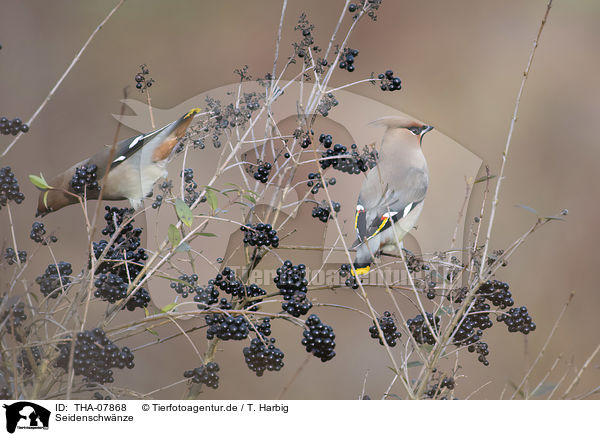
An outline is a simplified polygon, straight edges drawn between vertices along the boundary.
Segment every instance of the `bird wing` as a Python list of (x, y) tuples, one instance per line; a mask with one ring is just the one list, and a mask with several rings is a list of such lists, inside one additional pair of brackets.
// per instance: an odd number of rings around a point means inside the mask
[(428, 185), (428, 176), (424, 169), (411, 167), (401, 171), (395, 171), (395, 179), (383, 184), (377, 168), (373, 168), (369, 173), (362, 187), (357, 204), (355, 219), (355, 227), (359, 241), (363, 242), (373, 237), (407, 215), (420, 203), (424, 200)]
[(142, 134), (120, 141), (117, 145), (115, 156), (111, 164), (111, 169), (115, 167), (141, 149), (146, 144), (171, 125), (172, 123), (147, 134)]

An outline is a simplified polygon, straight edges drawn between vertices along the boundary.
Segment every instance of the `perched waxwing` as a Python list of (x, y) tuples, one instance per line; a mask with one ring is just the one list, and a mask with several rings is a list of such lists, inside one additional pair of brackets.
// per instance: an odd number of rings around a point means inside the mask
[(86, 190), (87, 199), (97, 199), (100, 193), (101, 184), (107, 167), (109, 168), (102, 198), (106, 200), (129, 200), (133, 208), (137, 209), (142, 206), (144, 197), (150, 195), (154, 183), (159, 179), (168, 175), (166, 167), (175, 147), (183, 137), (196, 114), (200, 113), (200, 109), (194, 108), (177, 120), (165, 126), (147, 134), (141, 134), (119, 142), (116, 147), (112, 161), (109, 162), (112, 147), (108, 146), (91, 157), (76, 164), (55, 177), (48, 183), (51, 188), (48, 192), (41, 192), (38, 203), (37, 216), (42, 216), (78, 202), (78, 198), (63, 191), (75, 192), (73, 188), (73, 177), (81, 167), (92, 168), (97, 175), (98, 189)]
[(356, 252), (354, 266), (357, 276), (369, 272), (374, 255), (380, 252), (396, 252), (402, 238), (414, 227), (423, 208), (423, 203), (427, 191), (429, 180), (427, 163), (421, 148), (423, 137), (432, 127), (407, 118), (394, 116), (377, 119), (372, 124), (386, 127), (379, 153), (377, 165), (369, 171), (361, 188), (356, 207), (355, 226), (358, 238), (354, 245)]

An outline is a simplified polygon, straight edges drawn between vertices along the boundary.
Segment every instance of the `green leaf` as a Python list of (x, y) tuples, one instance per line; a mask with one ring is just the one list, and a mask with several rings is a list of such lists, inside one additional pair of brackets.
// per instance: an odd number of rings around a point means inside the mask
[(237, 204), (247, 207), (251, 209), (253, 205), (245, 203), (236, 201), (237, 202), (233, 202), (233, 204)]
[(217, 209), (218, 204), (218, 200), (215, 193), (211, 189), (207, 187), (205, 196), (206, 194), (207, 201), (209, 205), (213, 211)]
[(45, 191), (51, 188), (46, 181), (41, 173), (40, 172), (40, 176), (38, 176), (30, 174), (29, 176), (30, 182), (39, 189)]
[(179, 198), (177, 198), (175, 203), (176, 213), (179, 218), (187, 227), (191, 227), (193, 218), (193, 215), (191, 210), (185, 202)]
[(537, 216), (538, 216), (538, 212), (534, 209), (530, 207), (525, 205), (519, 205), (521, 204), (517, 205), (514, 207), (519, 207), (530, 212), (531, 213)]
[(251, 196), (247, 194), (243, 194), (244, 199), (245, 198), (254, 204), (256, 204), (256, 200)]
[(394, 398), (398, 400), (402, 400), (403, 399), (396, 394), (390, 393), (391, 394), (386, 394), (386, 397)]
[(159, 336), (157, 332), (154, 330), (147, 328), (146, 327), (146, 331), (147, 331), (152, 334), (156, 336)]
[(566, 221), (565, 219), (560, 216), (546, 216), (545, 219), (549, 221), (553, 220)]
[(49, 209), (47, 201), (49, 192), (51, 192), (48, 190), (44, 192), (43, 199), (44, 207), (45, 205), (46, 209)]
[(175, 250), (175, 252), (188, 252), (191, 248), (191, 247), (188, 243), (184, 242), (183, 242), (179, 244)]
[(213, 233), (212, 233), (196, 232), (198, 233), (194, 233), (194, 235), (208, 237), (217, 237), (217, 235)]
[(488, 176), (484, 176), (480, 178), (475, 180), (474, 184), (481, 183), (486, 181), (491, 180), (497, 177), (496, 175), (492, 175)]
[(423, 362), (419, 361), (411, 361), (407, 363), (407, 368), (409, 368), (423, 366)]
[(171, 311), (176, 305), (176, 303), (174, 302), (166, 305), (160, 309), (161, 313), (167, 313)]
[(174, 248), (178, 247), (181, 241), (181, 236), (180, 232), (174, 224), (170, 224), (168, 228), (168, 238), (173, 248)]

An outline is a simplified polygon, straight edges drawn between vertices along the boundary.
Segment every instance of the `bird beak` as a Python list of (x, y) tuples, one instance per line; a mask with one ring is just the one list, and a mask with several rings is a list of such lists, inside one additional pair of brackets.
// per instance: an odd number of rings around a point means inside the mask
[(434, 127), (430, 125), (427, 125), (422, 131), (419, 140), (420, 145), (422, 145), (422, 141), (425, 134), (430, 131), (434, 129)]

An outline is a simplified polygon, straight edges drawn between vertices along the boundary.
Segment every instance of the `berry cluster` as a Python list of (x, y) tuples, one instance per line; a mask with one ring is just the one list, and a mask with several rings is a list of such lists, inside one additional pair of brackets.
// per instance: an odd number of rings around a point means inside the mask
[(222, 272), (216, 276), (213, 282), (216, 287), (233, 297), (237, 297), (240, 299), (253, 299), (245, 306), (254, 306), (253, 309), (257, 310), (256, 304), (263, 300), (255, 298), (266, 295), (266, 291), (255, 284), (245, 286), (242, 281), (236, 278), (235, 273), (231, 268), (225, 267)]
[[(385, 311), (382, 317), (376, 319), (384, 335), (384, 338), (388, 346), (393, 347), (397, 344), (396, 340), (401, 337), (401, 333), (398, 331), (393, 318), (392, 319), (391, 314), (389, 311)], [(380, 345), (384, 345), (374, 321), (373, 326), (369, 327), (369, 332), (372, 338), (379, 340)]]
[(249, 245), (258, 247), (267, 246), (271, 246), (276, 249), (279, 245), (279, 238), (276, 230), (272, 228), (271, 224), (258, 223), (257, 225), (247, 224), (239, 228), (244, 232), (244, 243)]
[(203, 384), (214, 389), (218, 389), (219, 377), (216, 373), (220, 370), (219, 365), (215, 362), (209, 362), (209, 363), (198, 368), (194, 368), (193, 370), (187, 370), (183, 373), (185, 378), (191, 378), (192, 383)]
[(322, 98), (317, 107), (317, 111), (324, 117), (327, 117), (331, 109), (339, 104), (339, 102), (332, 93), (328, 93)]
[(13, 200), (16, 204), (20, 204), (24, 199), (24, 194), (20, 192), (20, 188), (16, 178), (10, 167), (5, 167), (0, 169), (0, 208), (7, 205), (8, 201)]
[(262, 320), (261, 324), (255, 325), (254, 325), (256, 332), (264, 337), (266, 336), (270, 336), (272, 332), (270, 318), (266, 317)]
[(152, 208), (155, 209), (159, 208), (162, 204), (163, 198), (163, 196), (159, 194), (155, 197), (155, 201), (152, 204)]
[[(305, 149), (309, 147), (312, 143), (312, 141), (308, 133), (306, 133), (300, 145), (301, 148)], [(311, 129), (312, 134), (314, 134), (314, 133)]]
[(484, 342), (481, 341), (477, 343), (469, 345), (467, 349), (468, 349), (469, 352), (475, 352), (479, 355), (478, 357), (478, 361), (482, 363), (484, 366), (488, 366), (489, 362), (486, 357), (489, 353), (488, 344)]
[(524, 334), (528, 334), (536, 329), (536, 325), (533, 321), (531, 316), (529, 315), (527, 307), (523, 306), (519, 308), (512, 308), (506, 313), (500, 314), (497, 318), (497, 322), (504, 322), (507, 326), (509, 332), (520, 332)]
[(193, 203), (197, 200), (200, 195), (196, 190), (198, 186), (194, 179), (194, 174), (192, 168), (185, 168), (183, 174), (185, 186), (184, 190), (185, 190), (184, 200), (187, 205), (191, 207)]
[(270, 371), (279, 371), (284, 365), (283, 360), (284, 354), (280, 349), (275, 347), (275, 338), (268, 339), (268, 346), (259, 338), (255, 338), (251, 340), (250, 346), (243, 349), (246, 364), (251, 371), (255, 372), (258, 377), (262, 376), (265, 370)]
[(271, 163), (267, 162), (261, 162), (256, 170), (253, 175), (254, 178), (262, 183), (267, 183), (269, 174), (272, 167)]
[(284, 297), (284, 301), (282, 304), (282, 309), (286, 312), (295, 317), (299, 317), (308, 313), (308, 311), (313, 307), (312, 302), (308, 300), (307, 296), (305, 292), (297, 291), (292, 296), (288, 298)]
[[(12, 265), (19, 262), (21, 263), (25, 263), (27, 259), (27, 252), (24, 250), (18, 250), (18, 255), (13, 248), (9, 247), (10, 248), (6, 248), (4, 257), (7, 261), (8, 265)], [(18, 262), (17, 259), (17, 255), (18, 257)]]
[(488, 281), (481, 285), (477, 292), (479, 294), (486, 298), (495, 306), (501, 309), (505, 309), (514, 305), (514, 300), (510, 291), (509, 290), (509, 284), (496, 280)]
[(407, 326), (416, 342), (420, 344), (424, 344), (435, 345), (436, 340), (429, 326), (432, 326), (436, 332), (436, 336), (439, 332), (440, 317), (436, 315), (435, 317), (430, 313), (426, 312), (427, 319), (429, 324), (426, 323), (422, 314), (417, 315), (415, 318), (407, 320)]
[(489, 317), (490, 305), (486, 303), (483, 297), (477, 297), (474, 303), (471, 311), (473, 312), (465, 316), (454, 332), (453, 341), (455, 345), (469, 345), (478, 342), (483, 334), (483, 330), (492, 327), (493, 323)]
[(21, 119), (17, 117), (10, 121), (7, 117), (0, 117), (0, 134), (7, 135), (11, 135), (15, 136), (20, 133), (25, 133), (29, 131), (29, 127), (27, 123), (23, 123)]
[(318, 193), (319, 189), (323, 187), (323, 186), (327, 186), (331, 185), (332, 186), (336, 184), (336, 179), (333, 177), (328, 180), (322, 181), (322, 177), (320, 173), (309, 173), (308, 176), (307, 186), (311, 188), (311, 193), (314, 194)]
[(98, 289), (94, 292), (94, 296), (110, 303), (113, 304), (117, 301), (126, 297), (128, 285), (121, 277), (111, 273), (106, 274), (100, 274), (95, 278), (94, 286)]
[(216, 304), (219, 300), (219, 291), (214, 284), (214, 280), (209, 280), (207, 287), (203, 288), (198, 286), (194, 286), (193, 290), (197, 293), (194, 297), (194, 302), (199, 303), (198, 306), (199, 309), (204, 309), (211, 305)]
[(380, 86), (381, 90), (386, 91), (395, 91), (401, 89), (401, 79), (398, 77), (394, 77), (394, 74), (392, 70), (387, 70), (386, 72), (378, 75), (378, 78), (381, 82)]
[(276, 270), (277, 275), (273, 280), (284, 299), (282, 305), (282, 309), (293, 316), (298, 317), (307, 313), (312, 308), (312, 304), (307, 298), (307, 290), (308, 281), (306, 278), (306, 267), (303, 263), (295, 266), (290, 260), (286, 260), (281, 267)]
[[(187, 275), (188, 274), (183, 274), (179, 276), (177, 283), (176, 281), (171, 282), (170, 287), (175, 290), (176, 293), (180, 295), (184, 298), (187, 298), (190, 293), (197, 292), (201, 287), (197, 286), (198, 276), (197, 274)], [(218, 290), (217, 292), (217, 298), (218, 296)]]
[[(0, 313), (0, 325), (3, 325), (6, 329), (8, 333), (12, 333), (12, 328), (18, 327), (27, 319), (27, 315), (25, 313), (25, 307), (23, 302), (19, 302), (11, 305), (9, 308)], [(0, 306), (3, 300), (0, 297)]]
[(152, 86), (155, 81), (152, 78), (146, 79), (146, 77), (150, 72), (145, 63), (140, 66), (140, 71), (135, 75), (134, 79), (136, 83), (136, 89), (143, 93), (146, 89)]
[(341, 60), (339, 64), (339, 68), (347, 70), (349, 72), (353, 72), (355, 69), (354, 62), (360, 51), (356, 49), (346, 48), (341, 56)]
[[(300, 31), (302, 35), (302, 40), (298, 43), (294, 42), (293, 44), (296, 54), (299, 58), (304, 59), (304, 62), (308, 65), (310, 62), (309, 49), (314, 43), (314, 39), (312, 33), (314, 26), (308, 21), (304, 12), (300, 16), (298, 23), (293, 29)], [(319, 52), (321, 48), (314, 46), (311, 50), (314, 52)]]
[[(242, 128), (246, 125), (253, 115), (260, 107), (260, 101), (264, 99), (264, 94), (258, 94), (255, 92), (244, 93), (244, 94), (235, 104), (231, 103), (223, 107), (221, 101), (215, 99), (210, 97), (206, 97), (206, 103), (207, 111), (214, 115), (202, 126), (202, 131), (206, 137), (211, 137), (213, 145), (216, 149), (222, 146), (221, 139), (224, 130), (238, 126)], [(248, 79), (247, 70), (247, 66), (235, 72), (240, 75), (241, 80)], [(202, 140), (199, 146), (205, 142)]]
[(47, 238), (43, 236), (47, 233), (42, 222), (33, 222), (30, 234), (30, 239), (37, 243), (41, 243), (43, 245), (47, 245), (48, 242), (57, 242), (57, 236), (52, 235)]
[(82, 194), (86, 191), (94, 191), (99, 190), (99, 186), (97, 180), (97, 165), (93, 164), (89, 164), (77, 168), (70, 182), (72, 191), (77, 194)]
[(40, 284), (40, 290), (45, 297), (56, 298), (66, 289), (71, 282), (70, 276), (72, 273), (72, 267), (70, 263), (59, 260), (58, 264), (49, 264), (46, 269), (44, 274), (36, 278), (36, 283)]
[[(104, 257), (105, 261), (98, 266), (96, 273), (106, 273), (110, 272), (119, 276), (125, 281), (133, 280), (142, 269), (145, 261), (148, 257), (144, 249), (140, 247), (141, 243), (140, 237), (142, 233), (142, 228), (134, 228), (133, 224), (133, 219), (121, 228), (112, 245), (108, 247), (108, 241), (103, 239), (93, 243), (94, 254), (97, 260), (106, 249)], [(127, 220), (130, 210), (126, 208), (119, 208), (107, 206), (105, 208), (106, 212), (104, 218), (107, 226), (101, 230), (102, 234), (112, 238), (119, 227)]]
[[(121, 349), (110, 340), (102, 329), (96, 328), (95, 329), (78, 333), (74, 347), (73, 367), (75, 374), (84, 376), (84, 381), (89, 382), (102, 384), (114, 382), (112, 367), (122, 369), (126, 367), (130, 369), (134, 367), (134, 355), (126, 346)], [(58, 345), (60, 354), (54, 365), (67, 371), (69, 366), (72, 342), (68, 340)]]
[(332, 208), (335, 213), (340, 211), (341, 207), (340, 203), (333, 201), (331, 205), (324, 200), (318, 205), (313, 208), (312, 213), (312, 218), (318, 218), (321, 222), (326, 223), (328, 220), (333, 218)]
[(302, 345), (305, 346), (307, 352), (312, 353), (315, 357), (320, 358), (322, 362), (325, 362), (332, 359), (336, 354), (334, 350), (335, 346), (335, 334), (332, 327), (322, 323), (318, 317), (314, 314), (311, 314), (306, 321), (306, 325), (309, 330), (304, 330), (303, 334)]
[(350, 264), (342, 264), (340, 267), (339, 274), (341, 278), (347, 277), (345, 281), (345, 285), (350, 288), (355, 290), (359, 288), (359, 287), (358, 283), (355, 277), (351, 275), (352, 268), (351, 268)]
[[(37, 367), (41, 359), (41, 352), (38, 346), (33, 346), (22, 349), (20, 354), (18, 357), (18, 363), (24, 376), (29, 376), (33, 374), (33, 364)], [(33, 362), (32, 362), (31, 358), (33, 358)]]
[(137, 308), (143, 308), (147, 307), (151, 300), (150, 295), (146, 289), (140, 287), (133, 296), (128, 299), (125, 305), (122, 309), (123, 311), (125, 308), (129, 311), (133, 311)]
[(378, 156), (376, 150), (370, 150), (366, 146), (361, 154), (358, 152), (356, 143), (351, 145), (351, 152), (348, 152), (346, 147), (340, 144), (335, 144), (331, 149), (332, 143), (331, 135), (321, 134), (319, 140), (327, 150), (321, 153), (322, 158), (319, 162), (322, 169), (325, 170), (330, 166), (342, 172), (350, 174), (359, 174), (367, 171), (375, 166), (377, 162)]
[[(104, 251), (104, 261), (96, 268), (96, 274), (105, 274), (107, 278), (100, 278), (97, 286), (100, 298), (107, 301), (112, 302), (123, 298), (123, 286), (127, 287), (130, 280), (134, 280), (141, 271), (148, 256), (141, 244), (140, 237), (143, 229), (133, 227), (133, 219), (120, 229), (112, 245), (103, 239), (93, 243), (94, 255), (98, 260)], [(112, 238), (119, 228), (126, 220), (129, 210), (125, 208), (121, 209), (114, 207), (106, 206), (104, 218), (107, 226), (102, 230), (102, 234)], [(150, 295), (146, 289), (140, 288), (128, 300), (125, 307), (131, 311), (138, 307), (146, 307), (150, 301)]]
[(446, 388), (449, 390), (453, 390), (455, 387), (455, 382), (454, 378), (450, 377), (444, 377), (440, 384), (436, 383), (433, 387), (426, 392), (426, 397), (431, 398), (438, 397), (442, 390), (442, 389)]
[[(209, 314), (205, 316), (205, 320), (208, 327), (206, 334), (208, 340), (212, 340), (215, 336), (222, 340), (242, 340), (247, 338), (249, 333), (249, 326), (244, 316), (240, 315), (235, 317), (224, 313), (219, 312), (217, 313)], [(219, 309), (224, 310), (228, 310), (232, 309), (232, 305), (224, 298), (222, 298), (219, 305)]]

